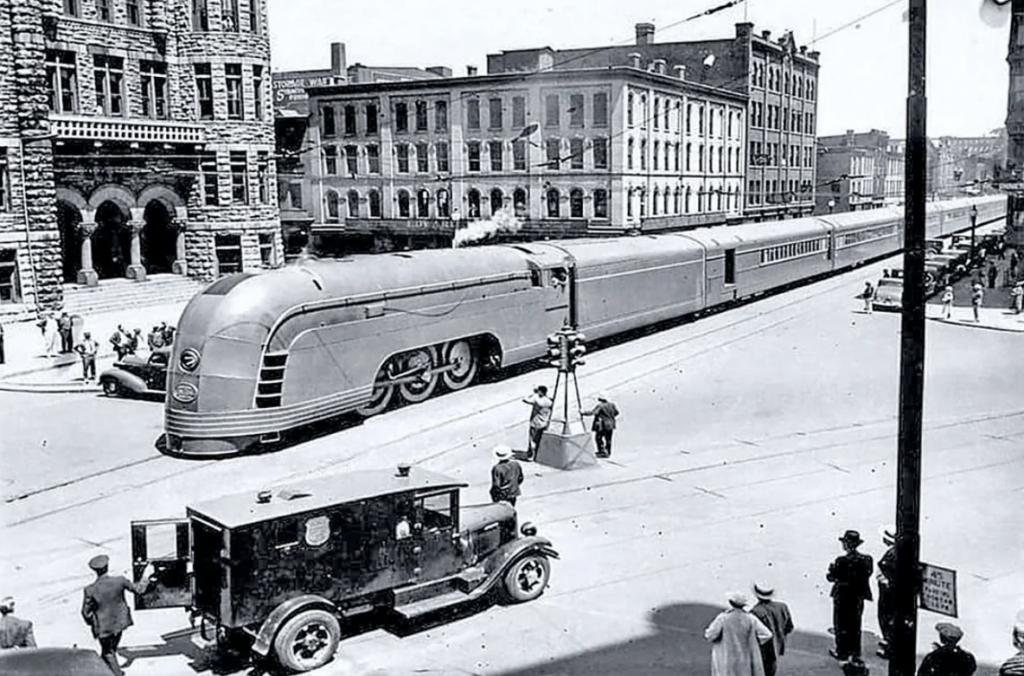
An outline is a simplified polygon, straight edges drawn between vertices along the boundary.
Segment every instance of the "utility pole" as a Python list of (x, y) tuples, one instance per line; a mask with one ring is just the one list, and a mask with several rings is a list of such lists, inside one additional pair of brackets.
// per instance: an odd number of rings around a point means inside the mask
[(916, 664), (917, 606), (919, 584), (921, 463), (925, 352), (925, 275), (926, 207), (925, 200), (927, 155), (926, 142), (927, 124), (926, 73), (926, 16), (927, 0), (909, 0), (909, 57), (907, 111), (907, 145), (905, 175), (905, 237), (903, 310), (902, 314), (898, 457), (896, 565), (894, 588), (895, 625), (889, 668), (889, 676), (914, 676)]
[[(1006, 126), (1008, 138), (1007, 168), (1009, 172), (1008, 204), (1006, 242), (1009, 247), (1024, 248), (1024, 190), (1022, 190), (1022, 170), (1024, 170), (1024, 102), (1021, 98), (1024, 93), (1021, 88), (1021, 77), (1024, 73), (1024, 45), (1020, 44), (1021, 33), (1024, 29), (1024, 0), (1012, 0), (1010, 11), (1010, 30), (1007, 61), (1009, 65), (1009, 90)], [(1006, 0), (992, 1), (1001, 8), (1006, 5)]]

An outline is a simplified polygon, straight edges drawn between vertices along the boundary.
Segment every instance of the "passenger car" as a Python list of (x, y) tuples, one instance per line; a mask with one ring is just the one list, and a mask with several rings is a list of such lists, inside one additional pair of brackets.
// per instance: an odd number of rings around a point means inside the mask
[(549, 540), (538, 536), (529, 523), (518, 529), (516, 511), (506, 503), (468, 507), (460, 505), (460, 489), (467, 485), (417, 467), (402, 465), (397, 470), (355, 472), (259, 492), (218, 498), (187, 508), (187, 519), (132, 522), (132, 557), (136, 581), (151, 562), (154, 570), (148, 591), (135, 597), (136, 609), (186, 607), (202, 621), (203, 635), (212, 624), (218, 644), (242, 645), (261, 657), (272, 653), (285, 668), (302, 672), (322, 666), (333, 657), (341, 637), (341, 624), (357, 615), (379, 610), (405, 620), (496, 594), (513, 603), (539, 598), (549, 582), (551, 558), (558, 557)]
[(100, 374), (99, 382), (107, 396), (116, 396), (150, 394), (161, 394), (165, 393), (168, 360), (171, 353), (171, 348), (160, 348), (153, 351), (146, 359), (133, 355), (128, 355)]
[(903, 279), (887, 277), (879, 280), (876, 289), (874, 298), (872, 302), (872, 308), (882, 310), (902, 310)]
[(43, 647), (45, 648), (27, 648), (8, 650), (0, 650), (0, 674), (7, 676), (110, 676), (111, 670), (95, 651), (75, 648)]

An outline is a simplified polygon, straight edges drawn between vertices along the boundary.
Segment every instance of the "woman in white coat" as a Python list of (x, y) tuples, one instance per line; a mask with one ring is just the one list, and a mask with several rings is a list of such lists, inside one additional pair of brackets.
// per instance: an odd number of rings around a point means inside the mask
[(761, 656), (760, 645), (772, 640), (772, 632), (759, 620), (745, 609), (749, 601), (741, 592), (732, 592), (727, 597), (730, 608), (717, 616), (705, 630), (705, 639), (712, 643), (712, 676), (764, 676), (764, 669)]

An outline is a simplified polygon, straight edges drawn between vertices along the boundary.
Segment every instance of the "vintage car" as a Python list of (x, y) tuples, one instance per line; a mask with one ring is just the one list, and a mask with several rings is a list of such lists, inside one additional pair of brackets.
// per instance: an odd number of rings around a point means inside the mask
[(872, 305), (873, 308), (879, 310), (900, 310), (902, 306), (903, 282), (902, 278), (884, 277), (878, 281)]
[(134, 355), (128, 355), (100, 374), (99, 382), (105, 394), (109, 396), (120, 396), (154, 394), (165, 394), (168, 360), (172, 349), (168, 348), (159, 348), (151, 352), (147, 359)]
[(271, 654), (288, 670), (300, 672), (318, 668), (333, 658), (342, 634), (341, 625), (357, 615), (373, 611), (406, 620), (479, 599), (525, 602), (541, 596), (549, 581), (550, 559), (559, 557), (549, 540), (538, 536), (530, 523), (518, 528), (516, 511), (506, 503), (460, 506), (460, 491), (467, 484), (420, 468), (401, 464), (398, 469), (354, 472), (258, 492), (222, 497), (188, 507), (186, 519), (132, 522), (133, 572), (137, 582), (151, 563), (150, 587), (135, 599), (136, 609), (184, 607), (201, 623), (200, 636), (223, 647), (247, 650), (262, 658)]
[(111, 672), (110, 668), (95, 651), (86, 649), (51, 647), (0, 650), (0, 674), (7, 676), (110, 676)]

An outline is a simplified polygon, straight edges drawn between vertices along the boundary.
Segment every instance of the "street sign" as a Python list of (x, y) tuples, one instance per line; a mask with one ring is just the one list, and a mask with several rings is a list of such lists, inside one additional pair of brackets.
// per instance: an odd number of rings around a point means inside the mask
[(928, 564), (922, 563), (922, 591), (919, 604), (922, 609), (957, 618), (956, 571)]

